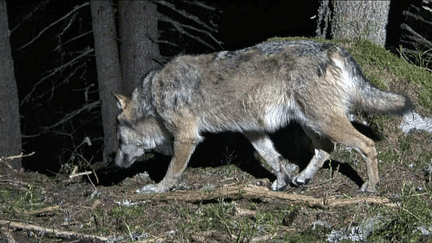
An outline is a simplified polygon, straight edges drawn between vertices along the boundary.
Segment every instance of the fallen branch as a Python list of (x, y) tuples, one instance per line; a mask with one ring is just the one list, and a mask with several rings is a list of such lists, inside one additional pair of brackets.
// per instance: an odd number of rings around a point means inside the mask
[[(388, 206), (389, 207), (397, 207), (398, 205), (392, 202), (387, 198), (374, 196), (357, 198), (337, 198), (334, 196), (319, 198), (303, 195), (293, 194), (282, 192), (276, 192), (271, 190), (266, 187), (247, 185), (237, 185), (235, 186), (228, 186), (208, 192), (200, 191), (178, 191), (156, 194), (137, 194), (130, 196), (129, 201), (158, 200), (172, 200), (192, 202), (197, 202), (216, 199), (219, 198), (228, 198), (239, 199), (241, 198), (254, 199), (258, 198), (263, 199), (278, 199), (288, 201), (292, 203), (305, 203), (312, 207), (339, 207), (361, 203), (370, 203)], [(122, 197), (119, 201), (124, 200), (124, 197)]]
[(35, 154), (35, 152), (32, 152), (32, 153), (25, 155), (22, 153), (19, 155), (12, 156), (6, 157), (0, 157), (0, 162), (1, 162), (5, 165), (10, 169), (15, 170), (13, 171), (18, 171), (6, 161), (11, 160), (19, 158), (27, 157), (31, 156)]
[(86, 171), (84, 172), (76, 173), (69, 175), (69, 179), (71, 179), (75, 177), (79, 177), (80, 176), (93, 174), (94, 173), (90, 171)]
[(60, 206), (56, 205), (57, 206), (52, 206), (38, 210), (32, 211), (25, 211), (24, 213), (27, 215), (37, 215), (46, 214), (54, 211), (58, 211), (60, 208)]
[(7, 183), (13, 186), (18, 186), (16, 187), (25, 188), (23, 187), (27, 188), (24, 190), (28, 190), (26, 189), (28, 188), (30, 184), (28, 183), (16, 180), (0, 180), (0, 183)]
[(9, 227), (10, 228), (25, 230), (37, 231), (37, 232), (54, 235), (56, 237), (61, 238), (72, 239), (70, 238), (77, 239), (95, 240), (104, 241), (108, 241), (108, 237), (97, 236), (93, 235), (77, 233), (74, 232), (64, 231), (59, 230), (51, 228), (47, 228), (35, 225), (30, 224), (26, 224), (18, 222), (9, 221), (5, 220), (0, 220), (0, 225), (4, 225)]
[(35, 152), (33, 152), (29, 154), (25, 154), (21, 153), (20, 155), (16, 155), (7, 157), (0, 157), (0, 161), (3, 160), (11, 160), (19, 158), (27, 157), (31, 156), (35, 154)]

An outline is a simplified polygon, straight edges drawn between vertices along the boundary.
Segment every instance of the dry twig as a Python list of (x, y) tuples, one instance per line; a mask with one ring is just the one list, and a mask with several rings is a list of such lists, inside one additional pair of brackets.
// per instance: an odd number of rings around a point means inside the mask
[[(209, 43), (199, 36), (193, 32), (200, 33), (203, 37), (205, 36), (211, 39), (213, 43), (217, 44), (218, 46), (222, 46), (223, 43), (216, 38), (213, 34), (218, 32), (217, 24), (213, 23), (214, 22), (207, 23), (196, 16), (186, 11), (177, 8), (176, 5), (171, 3), (167, 1), (153, 0), (153, 4), (154, 3), (160, 6), (163, 6), (175, 12), (189, 21), (178, 21), (171, 18), (163, 14), (159, 14), (158, 18), (162, 21), (170, 24), (180, 33), (187, 36), (204, 45), (212, 49), (216, 49), (213, 44)], [(217, 11), (216, 8), (209, 6), (205, 4), (194, 2), (189, 3), (207, 10), (213, 11)], [(190, 24), (185, 24), (185, 22), (190, 22), (190, 21), (194, 23)], [(166, 42), (166, 44), (173, 44), (170, 42)]]
[(72, 178), (81, 176), (88, 175), (92, 174), (94, 172), (89, 171), (85, 171), (85, 172), (76, 173), (69, 175), (69, 179), (73, 179)]
[[(52, 77), (56, 74), (63, 71), (64, 69), (77, 63), (84, 57), (94, 52), (94, 49), (92, 48), (87, 47), (81, 54), (75, 57), (59, 67), (56, 67), (55, 69), (48, 71), (48, 75), (40, 79), (37, 83), (33, 84), (32, 85), (32, 89), (22, 100), (21, 104), (23, 104), (29, 102), (33, 94), (36, 90), (40, 84), (41, 84), (46, 80)], [(74, 74), (77, 69), (74, 70), (70, 76), (66, 78), (66, 80)], [(82, 68), (85, 65), (81, 65)]]
[(85, 2), (84, 4), (77, 6), (74, 7), (74, 9), (59, 19), (52, 23), (41, 31), (40, 30), (39, 34), (30, 41), (17, 49), (18, 51), (30, 45), (31, 44), (40, 37), (44, 33), (52, 27), (59, 23), (70, 16), (71, 15), (75, 13), (75, 12), (83, 7), (89, 6), (90, 4), (89, 2)]
[(31, 156), (35, 154), (35, 152), (33, 152), (29, 154), (25, 154), (21, 153), (20, 155), (16, 155), (7, 157), (0, 157), (0, 161), (8, 160), (12, 160), (14, 159), (27, 157)]
[(86, 105), (85, 106), (70, 113), (63, 117), (61, 120), (54, 124), (50, 126), (43, 127), (44, 130), (46, 131), (58, 126), (68, 121), (77, 115), (86, 110), (89, 110), (94, 108), (100, 105), (100, 101), (96, 101)]
[(25, 211), (24, 213), (27, 215), (37, 215), (46, 214), (51, 212), (56, 211), (60, 209), (60, 206), (56, 205), (58, 206), (52, 206), (44, 208), (39, 210), (31, 211)]
[(16, 171), (16, 169), (7, 162), (7, 161), (19, 158), (27, 157), (31, 156), (35, 154), (35, 152), (32, 152), (32, 153), (24, 155), (22, 152), (20, 155), (11, 156), (7, 157), (0, 157), (0, 162), (1, 162), (7, 166), (8, 168), (13, 170)]

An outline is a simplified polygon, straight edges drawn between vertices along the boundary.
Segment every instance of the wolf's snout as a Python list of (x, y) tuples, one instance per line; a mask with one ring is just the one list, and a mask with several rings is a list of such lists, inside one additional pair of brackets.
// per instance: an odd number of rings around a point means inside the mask
[(116, 156), (115, 160), (115, 164), (120, 167), (123, 168), (129, 168), (141, 155), (142, 157), (141, 153), (133, 156), (129, 154), (124, 152), (120, 149), (119, 149)]
[(115, 164), (120, 167), (123, 168), (128, 168), (133, 163), (127, 160), (129, 156), (128, 156), (123, 152), (119, 149), (116, 156), (115, 160)]

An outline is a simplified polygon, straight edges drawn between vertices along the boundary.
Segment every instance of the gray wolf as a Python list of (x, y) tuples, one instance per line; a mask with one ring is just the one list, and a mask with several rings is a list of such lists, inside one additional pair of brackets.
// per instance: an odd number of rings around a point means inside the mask
[[(373, 113), (389, 113), (402, 115), (413, 110), (412, 103), (409, 98), (399, 94), (378, 89), (363, 75), (359, 66), (348, 52), (338, 45), (306, 41), (270, 41), (248, 48), (231, 52), (226, 51), (217, 53), (196, 56), (186, 55), (176, 57), (160, 70), (150, 72), (139, 87), (135, 89), (131, 98), (115, 93), (121, 113), (118, 117), (118, 129), (119, 147), (115, 161), (119, 167), (128, 167), (147, 151), (154, 150), (173, 157), (164, 178), (159, 183), (144, 186), (138, 193), (158, 193), (167, 191), (175, 185), (188, 163), (190, 157), (198, 143), (203, 140), (201, 132), (211, 132), (234, 131), (244, 133), (259, 154), (270, 166), (277, 179), (271, 185), (272, 190), (283, 190), (288, 184), (299, 185), (306, 184), (329, 157), (336, 142), (353, 148), (361, 154), (366, 162), (368, 180), (361, 187), (362, 191), (374, 191), (379, 181), (377, 154), (374, 142), (355, 129), (347, 117), (350, 111), (358, 109)], [(287, 125), (291, 121), (298, 122), (312, 141), (315, 154), (306, 168), (299, 174), (293, 176), (296, 166), (284, 160), (274, 147), (267, 134)]]

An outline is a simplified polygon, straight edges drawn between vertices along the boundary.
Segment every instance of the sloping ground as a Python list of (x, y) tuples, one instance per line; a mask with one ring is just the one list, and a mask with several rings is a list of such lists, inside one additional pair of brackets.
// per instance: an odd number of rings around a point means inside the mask
[[(372, 242), (432, 242), (432, 134), (425, 132), (413, 132), (408, 136), (399, 129), (402, 117), (356, 114), (358, 129), (376, 140), (381, 180), (378, 192), (371, 194), (359, 192), (359, 187), (366, 178), (365, 165), (360, 154), (348, 148), (339, 145), (329, 161), (317, 174), (308, 185), (298, 188), (289, 188), (281, 193), (268, 190), (268, 186), (273, 177), (254, 157), (252, 148), (236, 135), (228, 134), (209, 138), (208, 143), (197, 149), (195, 157), (176, 189), (168, 193), (153, 195), (134, 195), (135, 189), (162, 179), (169, 158), (155, 156), (127, 171), (115, 169), (94, 171), (88, 168), (79, 168), (84, 174), (75, 171), (51, 177), (34, 172), (21, 172), (8, 168), (6, 159), (0, 160), (0, 243), (7, 242), (321, 242), (347, 240), (368, 240)], [(355, 43), (345, 42), (344, 46), (349, 49), (365, 70), (366, 75), (380, 87), (402, 92), (412, 97), (421, 115), (431, 117), (431, 74), (415, 67), (407, 68), (403, 62), (383, 50), (364, 42)], [(295, 124), (271, 136), (282, 154), (302, 167), (310, 156), (308, 142)], [(205, 146), (213, 149), (210, 153)]]

